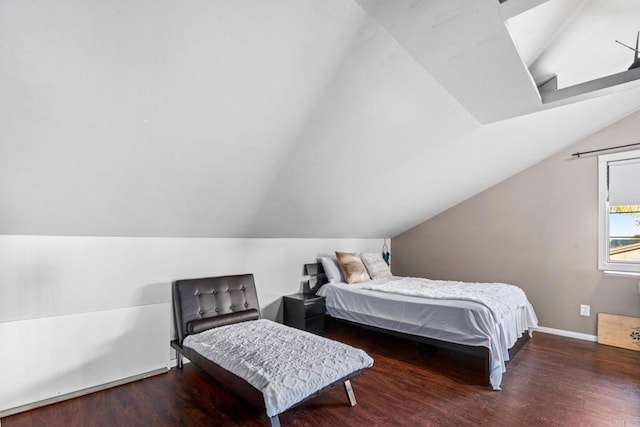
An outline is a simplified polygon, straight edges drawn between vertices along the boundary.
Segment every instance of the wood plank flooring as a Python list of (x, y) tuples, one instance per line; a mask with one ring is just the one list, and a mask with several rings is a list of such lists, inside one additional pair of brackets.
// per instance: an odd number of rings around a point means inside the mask
[[(601, 426), (624, 427), (640, 426), (640, 353), (573, 339), (538, 333), (533, 338), (508, 365), (501, 391), (492, 391), (484, 382), (478, 360), (441, 350), (436, 350), (410, 342), (343, 324), (330, 326), (327, 336), (366, 350), (375, 360), (375, 366), (351, 381), (359, 404), (349, 408), (343, 387), (339, 387), (282, 414), (280, 419), (283, 426), (556, 426)], [(224, 390), (195, 367), (187, 364), (183, 370), (172, 369), (169, 373), (2, 419), (1, 427), (63, 426), (269, 426), (265, 416)]]

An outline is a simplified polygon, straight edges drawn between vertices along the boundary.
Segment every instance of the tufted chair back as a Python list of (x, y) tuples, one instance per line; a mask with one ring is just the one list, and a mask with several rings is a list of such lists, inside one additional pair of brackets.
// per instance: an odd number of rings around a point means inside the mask
[(187, 335), (200, 332), (210, 328), (248, 320), (254, 320), (260, 317), (259, 307), (253, 274), (238, 275), (179, 280), (173, 282), (172, 291), (175, 325), (180, 345)]

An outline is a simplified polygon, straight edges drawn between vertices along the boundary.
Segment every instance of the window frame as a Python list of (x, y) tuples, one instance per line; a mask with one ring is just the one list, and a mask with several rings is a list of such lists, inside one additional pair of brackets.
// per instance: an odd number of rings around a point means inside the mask
[(608, 164), (613, 161), (618, 161), (637, 158), (640, 158), (640, 150), (628, 151), (610, 154), (606, 154), (598, 156), (598, 221), (599, 225), (598, 238), (598, 269), (613, 272), (640, 273), (640, 263), (618, 262), (611, 262), (609, 259), (610, 244), (609, 223), (608, 179)]

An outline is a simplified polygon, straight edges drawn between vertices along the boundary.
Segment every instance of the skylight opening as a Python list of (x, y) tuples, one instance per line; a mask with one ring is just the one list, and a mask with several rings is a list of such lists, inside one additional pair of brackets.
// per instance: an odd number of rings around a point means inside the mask
[[(640, 7), (637, 0), (595, 0), (588, 2), (577, 0), (550, 0), (535, 2), (537, 6), (505, 18), (505, 25), (523, 62), (539, 90), (543, 102), (551, 102), (563, 98), (581, 95), (640, 80), (640, 64), (636, 45), (640, 46), (639, 38), (640, 24)], [(503, 7), (515, 0), (507, 0)]]

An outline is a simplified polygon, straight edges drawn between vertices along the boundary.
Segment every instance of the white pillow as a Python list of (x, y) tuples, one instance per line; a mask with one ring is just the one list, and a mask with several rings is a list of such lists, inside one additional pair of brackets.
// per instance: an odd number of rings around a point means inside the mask
[(391, 277), (392, 275), (388, 265), (386, 263), (382, 257), (381, 253), (361, 253), (360, 256), (369, 274), (372, 279), (378, 279)]
[(329, 282), (332, 283), (344, 282), (345, 280), (340, 268), (337, 263), (336, 259), (331, 257), (323, 256), (321, 259), (321, 263), (325, 272), (325, 274)]

